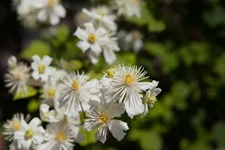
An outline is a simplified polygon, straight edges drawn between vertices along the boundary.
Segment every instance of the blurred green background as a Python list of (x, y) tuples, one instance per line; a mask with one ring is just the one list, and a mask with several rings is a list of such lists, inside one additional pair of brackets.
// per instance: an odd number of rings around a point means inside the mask
[[(117, 56), (119, 60), (115, 63), (135, 64), (144, 66), (151, 79), (159, 80), (159, 86), (162, 90), (155, 107), (151, 109), (148, 115), (144, 118), (136, 117), (132, 120), (125, 118), (129, 125), (130, 129), (124, 140), (118, 142), (110, 136), (108, 141), (103, 145), (99, 143), (91, 144), (82, 147), (78, 145), (74, 149), (113, 150), (119, 149), (142, 150), (225, 150), (225, 101), (224, 97), (225, 91), (225, 0), (145, 0), (142, 10), (142, 18), (137, 18), (133, 17), (129, 19), (122, 18), (118, 20), (119, 29), (134, 30), (139, 30), (143, 35), (144, 48), (138, 53), (121, 51)], [(75, 70), (80, 69), (90, 73), (94, 78), (102, 75), (103, 70), (110, 67), (102, 60), (95, 66), (91, 66), (89, 61), (83, 56), (81, 52), (76, 46), (77, 39), (72, 35), (76, 28), (76, 21), (74, 21), (74, 14), (78, 12), (84, 7), (95, 6), (99, 4), (110, 3), (110, 1), (104, 0), (81, 1), (71, 0), (62, 1), (68, 10), (67, 18), (62, 21), (62, 25), (56, 26), (54, 35), (44, 35), (50, 29), (44, 26), (39, 30), (29, 30), (23, 27), (16, 19), (16, 14), (11, 7), (9, 0), (2, 0), (0, 3), (0, 42), (1, 95), (0, 106), (0, 131), (2, 131), (2, 123), (11, 118), (14, 113), (19, 112), (27, 113), (30, 112), (33, 116), (38, 115), (37, 109), (39, 104), (36, 95), (30, 99), (24, 99), (17, 101), (12, 101), (13, 98), (4, 87), (4, 74), (7, 70), (7, 60), (10, 55), (16, 55), (24, 61), (28, 62), (33, 54), (38, 54), (42, 56), (46, 54), (50, 55), (56, 59), (62, 58), (69, 61), (63, 63), (65, 68), (69, 70)], [(59, 62), (55, 60), (54, 64), (57, 65)]]

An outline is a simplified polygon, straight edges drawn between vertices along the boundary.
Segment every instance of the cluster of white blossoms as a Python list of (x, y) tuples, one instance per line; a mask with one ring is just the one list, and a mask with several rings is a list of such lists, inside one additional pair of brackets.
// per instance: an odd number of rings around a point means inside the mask
[[(22, 63), (17, 63), (15, 56), (9, 59), (9, 71), (6, 75), (7, 86), (14, 90), (21, 91), (29, 84), (43, 89), (43, 93), (39, 96), (43, 99), (40, 108), (40, 118), (36, 117), (30, 120), (24, 118), (23, 114), (16, 114), (12, 119), (7, 121), (4, 125), (4, 134), (8, 140), (12, 142), (10, 146), (13, 149), (27, 150), (34, 149), (41, 150), (45, 149), (52, 150), (64, 150), (73, 149), (74, 144), (81, 142), (84, 138), (80, 129), (82, 128), (88, 132), (96, 129), (96, 140), (100, 141), (104, 144), (107, 139), (108, 131), (119, 141), (123, 139), (126, 133), (129, 128), (127, 123), (123, 121), (122, 115), (126, 113), (131, 119), (135, 116), (139, 115), (144, 116), (148, 113), (149, 108), (153, 107), (157, 100), (157, 95), (162, 91), (158, 86), (158, 82), (153, 80), (149, 83), (147, 73), (142, 67), (119, 65), (105, 71), (104, 75), (100, 80), (96, 79), (90, 79), (88, 74), (76, 72), (69, 73), (51, 66), (52, 58), (48, 56), (40, 57), (35, 55), (31, 64), (31, 69)], [(47, 126), (42, 126), (42, 122), (46, 122)], [(84, 121), (81, 121), (81, 116), (85, 117)], [(15, 74), (13, 70), (19, 70)]]
[(59, 23), (60, 22), (60, 18), (64, 18), (66, 15), (66, 11), (64, 7), (60, 4), (60, 0), (14, 0), (13, 3), (16, 8), (17, 14), (18, 14), (18, 18), (27, 26), (34, 26), (38, 23), (36, 22), (51, 24), (51, 25), (55, 25)]
[[(116, 20), (118, 15), (125, 15), (126, 17), (130, 17), (135, 16), (140, 17), (141, 15), (140, 8), (141, 10), (141, 0), (129, 0), (127, 3), (127, 0), (115, 0), (114, 5), (118, 12), (116, 16), (116, 14), (112, 8), (105, 6), (101, 6), (93, 8), (89, 10), (85, 9), (82, 9), (82, 13), (80, 13), (76, 20), (81, 27), (78, 27), (74, 34), (74, 35), (80, 39), (80, 42), (77, 43), (77, 45), (90, 59), (93, 64), (95, 64), (98, 62), (100, 54), (103, 53), (105, 60), (108, 64), (112, 64), (116, 60), (116, 56), (114, 52), (120, 51), (117, 41), (118, 40), (116, 36), (117, 31), (117, 27)], [(142, 47), (142, 43), (137, 39), (140, 37), (137, 37), (134, 45), (133, 46), (135, 51), (137, 51)], [(129, 39), (129, 36), (126, 41), (129, 40), (129, 41), (133, 40), (132, 34)]]

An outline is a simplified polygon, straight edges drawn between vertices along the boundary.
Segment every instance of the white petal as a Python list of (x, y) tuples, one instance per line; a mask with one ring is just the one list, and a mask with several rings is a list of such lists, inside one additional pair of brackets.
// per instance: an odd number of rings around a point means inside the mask
[(66, 12), (65, 8), (61, 5), (58, 5), (54, 7), (54, 10), (55, 14), (56, 14), (60, 17), (64, 18), (66, 16)]
[(44, 56), (42, 60), (42, 61), (44, 65), (49, 66), (51, 63), (53, 59), (52, 58), (48, 56)]
[(127, 131), (129, 129), (127, 123), (124, 122), (119, 120), (111, 120), (110, 124), (108, 126), (110, 131), (115, 138), (119, 141), (123, 139), (126, 134), (124, 131)]
[(35, 70), (32, 74), (32, 77), (36, 80), (40, 79), (39, 78), (39, 73), (36, 71)]
[(99, 37), (106, 35), (107, 31), (103, 28), (98, 28), (95, 33), (96, 36)]
[(51, 25), (55, 25), (59, 23), (59, 21), (60, 21), (58, 16), (54, 14), (51, 14), (50, 19), (50, 21)]
[(73, 34), (76, 36), (80, 39), (83, 40), (87, 40), (88, 36), (85, 30), (82, 29), (78, 27), (75, 33)]
[(89, 52), (88, 56), (93, 64), (97, 64), (98, 62), (98, 60), (99, 56), (98, 56), (92, 52)]
[(48, 14), (49, 13), (45, 10), (47, 9), (44, 9), (40, 10), (40, 11), (37, 16), (38, 20), (42, 22), (46, 21), (48, 17), (47, 13)]
[(40, 57), (38, 55), (34, 55), (33, 57), (32, 55), (32, 58), (34, 62), (40, 63), (41, 61)]
[(83, 53), (87, 51), (90, 47), (90, 44), (86, 41), (81, 41), (77, 43), (77, 45), (83, 52)]
[(142, 115), (140, 116), (142, 117), (146, 116), (146, 115), (148, 112), (148, 104), (144, 104), (144, 111)]
[(111, 102), (110, 102), (106, 105), (108, 105), (108, 109), (107, 110), (109, 114), (110, 117), (112, 118), (116, 117), (120, 117), (125, 111), (124, 106), (124, 104), (120, 104), (114, 103), (113, 101)]
[(102, 50), (99, 44), (97, 43), (93, 43), (95, 44), (91, 45), (91, 48), (93, 52), (97, 55), (101, 55), (99, 54), (103, 51)]
[(114, 52), (113, 51), (113, 50), (106, 48), (103, 50), (103, 54), (105, 59), (108, 64), (111, 64), (115, 62), (116, 60), (116, 56)]
[(95, 31), (95, 30), (94, 26), (92, 22), (88, 22), (90, 23), (85, 23), (84, 25), (86, 28), (86, 30), (88, 34), (96, 32)]
[(41, 123), (41, 120), (38, 118), (36, 117), (34, 118), (30, 121), (29, 126), (33, 129), (37, 128), (37, 125), (38, 127)]
[(104, 143), (105, 143), (107, 135), (108, 130), (107, 126), (103, 125), (99, 127), (97, 132), (96, 135), (96, 139), (101, 142)]
[(136, 115), (142, 114), (144, 110), (144, 104), (143, 106), (142, 101), (140, 97), (138, 96), (134, 97), (133, 94), (131, 97), (131, 95), (127, 97), (129, 98), (125, 100), (125, 108), (127, 113), (130, 118), (132, 118)]

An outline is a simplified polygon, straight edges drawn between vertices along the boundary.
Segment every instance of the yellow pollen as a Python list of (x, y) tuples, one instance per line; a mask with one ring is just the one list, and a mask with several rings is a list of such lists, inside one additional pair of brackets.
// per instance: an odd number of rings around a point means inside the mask
[(109, 69), (106, 71), (107, 75), (109, 78), (113, 78), (115, 74), (115, 70), (111, 68), (112, 69)]
[(72, 84), (72, 88), (75, 90), (77, 90), (79, 87), (79, 82), (77, 80), (73, 80)]
[(56, 4), (56, 0), (48, 0), (48, 6), (51, 7), (55, 6)]
[(20, 123), (14, 120), (12, 123), (12, 126), (15, 131), (21, 130), (20, 129)]
[(57, 133), (56, 136), (56, 140), (60, 142), (62, 142), (66, 140), (66, 138), (65, 134), (60, 132), (61, 133)]
[(56, 91), (54, 88), (49, 88), (47, 92), (47, 95), (52, 98), (55, 97)]
[(43, 74), (46, 68), (43, 64), (40, 64), (38, 67), (38, 72), (42, 74)]
[(125, 84), (130, 85), (132, 85), (134, 83), (135, 79), (131, 74), (128, 74), (126, 75), (124, 80)]
[(27, 131), (26, 129), (25, 136), (27, 139), (28, 139), (32, 138), (34, 134), (33, 130), (29, 129)]
[(94, 43), (97, 41), (97, 37), (92, 33), (90, 35), (89, 33), (88, 42), (93, 44)]
[(102, 114), (100, 114), (98, 118), (98, 120), (101, 124), (105, 124), (108, 123), (109, 119), (108, 115), (104, 113)]

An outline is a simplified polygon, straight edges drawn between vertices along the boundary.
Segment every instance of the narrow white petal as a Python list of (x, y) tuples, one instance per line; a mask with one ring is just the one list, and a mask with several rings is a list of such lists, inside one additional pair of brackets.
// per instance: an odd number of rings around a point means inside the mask
[(44, 65), (49, 66), (51, 63), (53, 59), (52, 58), (48, 56), (44, 56), (42, 60), (42, 61)]
[(114, 52), (113, 51), (113, 50), (106, 48), (103, 50), (103, 54), (105, 59), (108, 64), (111, 64), (115, 62), (116, 60), (116, 56)]
[(96, 139), (101, 142), (104, 143), (105, 143), (107, 136), (108, 129), (106, 125), (101, 125), (103, 126), (100, 126), (96, 134)]

